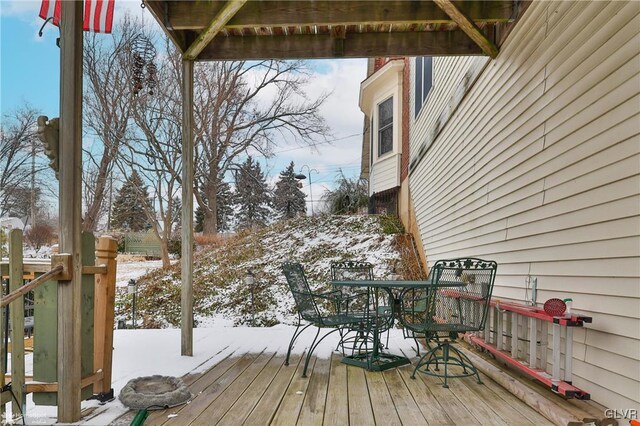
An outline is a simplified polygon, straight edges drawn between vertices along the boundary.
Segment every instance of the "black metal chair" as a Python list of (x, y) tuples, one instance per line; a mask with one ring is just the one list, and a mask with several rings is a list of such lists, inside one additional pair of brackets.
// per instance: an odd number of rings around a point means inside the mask
[[(411, 332), (425, 335), (429, 351), (419, 359), (411, 378), (418, 372), (444, 378), (444, 388), (448, 387), (448, 379), (476, 375), (478, 383), (482, 383), (478, 372), (468, 357), (453, 345), (459, 334), (483, 330), (487, 316), (497, 268), (497, 262), (473, 258), (463, 258), (450, 260), (439, 260), (433, 267), (430, 274), (432, 286), (421, 289), (405, 289), (400, 296), (401, 309), (400, 319), (404, 327)], [(444, 366), (444, 372), (439, 371)], [(432, 341), (436, 346), (431, 347)]]
[[(296, 340), (302, 332), (311, 326), (318, 327), (317, 332), (307, 354), (302, 377), (306, 377), (307, 368), (313, 352), (323, 339), (332, 333), (359, 322), (360, 318), (348, 313), (341, 313), (340, 308), (342, 301), (342, 293), (338, 290), (325, 293), (316, 293), (312, 292), (306, 279), (302, 265), (298, 263), (285, 262), (282, 267), (286, 279), (295, 301), (298, 315), (298, 323), (289, 345), (284, 365), (289, 365), (290, 354)], [(337, 313), (323, 313), (318, 306), (328, 305)], [(322, 328), (331, 328), (331, 330), (318, 340), (319, 333)], [(301, 325), (303, 320), (309, 322), (305, 326)]]
[[(373, 339), (371, 332), (373, 325), (372, 321), (376, 318), (384, 323), (379, 328), (381, 334), (390, 328), (385, 326), (392, 318), (391, 308), (386, 297), (378, 310), (378, 315), (372, 310), (376, 305), (373, 294), (367, 289), (348, 287), (340, 287), (343, 297), (342, 310), (361, 319), (357, 325), (353, 324), (340, 331), (341, 339), (338, 345), (344, 351), (348, 346), (352, 354), (356, 352), (368, 351)], [(348, 260), (331, 262), (331, 280), (353, 281), (362, 280), (373, 280), (373, 265), (367, 262)]]

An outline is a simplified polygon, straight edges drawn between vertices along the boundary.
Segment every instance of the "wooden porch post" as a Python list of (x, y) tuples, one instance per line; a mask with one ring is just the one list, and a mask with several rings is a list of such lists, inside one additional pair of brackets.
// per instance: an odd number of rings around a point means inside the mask
[(81, 289), (82, 279), (81, 240), (82, 122), (82, 92), (83, 34), (82, 30), (83, 10), (83, 1), (62, 1), (61, 6), (61, 69), (60, 82), (61, 86), (59, 151), (59, 189), (60, 253), (72, 254), (72, 279), (68, 281), (60, 281), (58, 287), (58, 355), (57, 359), (58, 395), (58, 421), (62, 423), (74, 422), (80, 419), (81, 397)]
[(193, 281), (192, 277), (193, 265), (193, 148), (193, 72), (194, 62), (190, 60), (182, 60), (182, 91), (183, 111), (182, 134), (182, 236), (181, 271), (182, 286), (181, 293), (181, 355), (186, 356), (193, 356)]

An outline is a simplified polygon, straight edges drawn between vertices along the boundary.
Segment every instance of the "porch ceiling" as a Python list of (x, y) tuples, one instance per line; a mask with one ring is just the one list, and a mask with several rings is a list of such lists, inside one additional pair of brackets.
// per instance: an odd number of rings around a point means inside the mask
[(160, 25), (187, 59), (205, 60), (317, 58), (442, 55), (495, 55), (501, 32), (517, 15), (518, 3), (510, 0), (480, 1), (451, 1), (447, 0), (421, 1), (398, 0), (376, 1), (297, 0), (255, 1), (236, 0), (226, 1), (177, 1), (147, 0), (146, 4)]

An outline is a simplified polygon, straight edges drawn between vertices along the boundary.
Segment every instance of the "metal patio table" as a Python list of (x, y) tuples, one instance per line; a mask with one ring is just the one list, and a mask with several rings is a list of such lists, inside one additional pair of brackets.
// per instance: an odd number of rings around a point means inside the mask
[(352, 287), (367, 288), (369, 292), (374, 291), (375, 308), (373, 312), (372, 330), (373, 336), (373, 346), (371, 351), (345, 356), (341, 361), (346, 364), (362, 367), (372, 371), (381, 371), (412, 363), (406, 356), (383, 352), (380, 348), (379, 333), (380, 317), (379, 300), (379, 291), (383, 290), (388, 293), (391, 304), (393, 318), (399, 318), (400, 301), (399, 296), (401, 291), (394, 292), (393, 290), (414, 289), (426, 289), (431, 291), (441, 287), (464, 286), (463, 282), (438, 282), (431, 279), (425, 280), (342, 280), (330, 281), (334, 287)]

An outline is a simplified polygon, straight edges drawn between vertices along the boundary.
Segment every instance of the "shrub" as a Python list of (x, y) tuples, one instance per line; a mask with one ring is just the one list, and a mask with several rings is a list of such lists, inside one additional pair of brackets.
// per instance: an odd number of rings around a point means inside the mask
[(383, 233), (388, 235), (397, 234), (404, 234), (404, 227), (402, 223), (398, 217), (394, 215), (379, 215), (379, 220)]
[(43, 223), (39, 223), (31, 227), (26, 233), (25, 236), (29, 244), (37, 250), (44, 245), (49, 245), (53, 242), (55, 237), (53, 229), (50, 225)]

